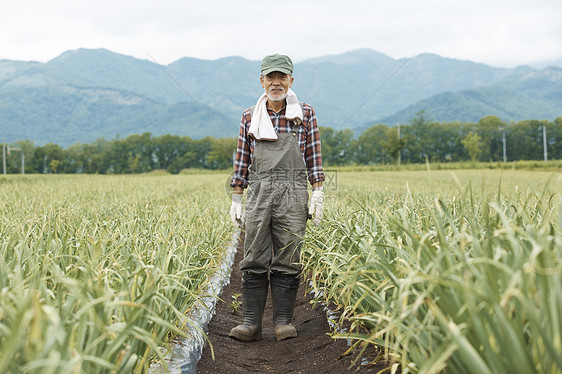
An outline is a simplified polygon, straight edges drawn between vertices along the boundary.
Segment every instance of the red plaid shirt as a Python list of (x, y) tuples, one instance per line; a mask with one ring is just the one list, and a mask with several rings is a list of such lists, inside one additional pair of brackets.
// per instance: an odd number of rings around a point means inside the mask
[[(325, 180), (322, 165), (320, 135), (318, 129), (315, 113), (313, 108), (310, 104), (303, 103), (303, 126), (298, 126), (298, 142), (303, 159), (307, 167), (308, 179), (311, 184)], [(255, 144), (255, 140), (248, 139), (248, 132), (251, 121), (250, 107), (244, 111), (241, 121), (233, 176), (231, 182), (231, 186), (239, 186), (246, 188), (248, 184), (249, 169)], [(276, 133), (286, 133), (290, 131), (290, 125), (285, 116), (285, 105), (280, 112), (276, 113), (269, 108), (268, 111)]]

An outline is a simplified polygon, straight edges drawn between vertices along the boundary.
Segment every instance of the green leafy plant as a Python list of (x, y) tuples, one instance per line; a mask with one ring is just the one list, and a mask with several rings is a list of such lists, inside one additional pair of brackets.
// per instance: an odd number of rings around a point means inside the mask
[(450, 173), (437, 172), (415, 173), (339, 174), (333, 206), (328, 206), (323, 226), (309, 229), (308, 243), (302, 253), (303, 266), (312, 274), (313, 287), (330, 303), (338, 306), (342, 312), (341, 322), (351, 323), (350, 332), (335, 334), (337, 338), (353, 339), (355, 347), (361, 350), (375, 346), (381, 347), (392, 364), (392, 370), (399, 368), (402, 373), (557, 373), (562, 372), (562, 245), (562, 200), (560, 175), (542, 172), (472, 171)]
[(0, 373), (145, 373), (152, 361), (163, 361), (164, 350), (174, 337), (187, 335), (185, 321), (202, 295), (206, 296), (210, 276), (220, 268), (233, 229), (224, 210), (222, 183), (224, 175), (208, 175), (197, 176), (80, 176), (59, 175), (45, 176), (9, 176), (0, 186), (0, 314)]
[(239, 299), (241, 296), (241, 294), (235, 293), (230, 297), (234, 300), (229, 304), (229, 306), (232, 314), (237, 314), (242, 303)]

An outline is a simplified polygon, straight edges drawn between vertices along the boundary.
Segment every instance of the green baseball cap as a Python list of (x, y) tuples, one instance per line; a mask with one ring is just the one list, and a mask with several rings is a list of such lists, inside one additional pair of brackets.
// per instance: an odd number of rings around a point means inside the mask
[(269, 55), (263, 58), (261, 66), (261, 74), (266, 75), (272, 72), (276, 71), (281, 72), (285, 74), (292, 74), (293, 70), (293, 65), (292, 61), (288, 56), (284, 55), (276, 54), (272, 54), (274, 55)]

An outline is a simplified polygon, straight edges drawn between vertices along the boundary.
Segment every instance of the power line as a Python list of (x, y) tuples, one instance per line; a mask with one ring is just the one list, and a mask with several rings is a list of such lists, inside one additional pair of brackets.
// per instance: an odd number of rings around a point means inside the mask
[(203, 110), (206, 112), (209, 117), (213, 119), (213, 120), (219, 127), (225, 131), (229, 137), (232, 137), (233, 135), (227, 131), (215, 117), (200, 103), (196, 100), (194, 96), (190, 94), (184, 86), (162, 65), (151, 55), (145, 51), (152, 61), (160, 67), (180, 88)]
[(371, 95), (367, 97), (367, 99), (343, 122), (336, 131), (342, 128), (363, 106), (367, 104), (368, 100), (369, 101), (401, 70), (414, 56), (413, 54), (406, 59), (405, 59), (393, 73), (385, 79), (383, 83), (379, 85)]

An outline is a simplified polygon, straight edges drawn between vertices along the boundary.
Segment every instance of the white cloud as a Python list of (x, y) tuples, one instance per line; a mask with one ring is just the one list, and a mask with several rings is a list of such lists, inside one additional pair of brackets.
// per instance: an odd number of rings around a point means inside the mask
[(256, 59), (273, 52), (289, 53), (295, 61), (323, 55), (340, 53), (359, 48), (371, 48), (396, 58), (424, 52), (436, 53), (448, 57), (471, 60), (499, 66), (511, 66), (562, 58), (562, 5), (559, 0), (399, 0), (393, 1), (353, 0), (344, 2), (331, 0), (268, 2), (253, 0), (237, 2), (222, 0), (195, 1), (175, 0), (150, 1), (146, 0), (84, 0), (8, 0), (0, 13), (0, 58), (46, 61), (69, 49), (100, 47), (146, 59), (148, 52), (164, 64), (186, 56), (209, 59), (235, 55)]

